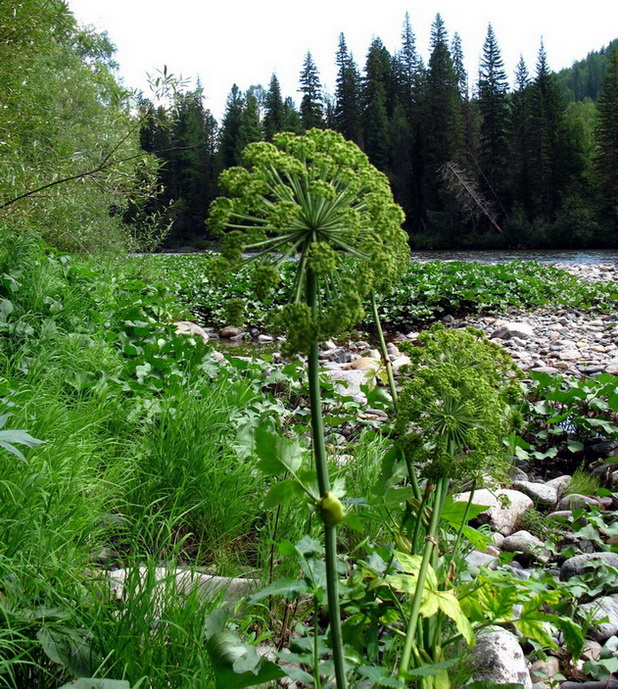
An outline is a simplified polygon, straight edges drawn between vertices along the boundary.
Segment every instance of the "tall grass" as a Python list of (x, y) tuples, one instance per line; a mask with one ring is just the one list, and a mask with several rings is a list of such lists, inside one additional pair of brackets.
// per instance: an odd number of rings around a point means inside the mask
[[(159, 334), (171, 338), (169, 324), (178, 308), (161, 287), (144, 282), (136, 264), (89, 263), (48, 253), (37, 239), (0, 230), (0, 409), (0, 414), (10, 413), (7, 427), (26, 429), (44, 444), (24, 451), (26, 462), (0, 449), (0, 687), (52, 689), (80, 674), (129, 680), (133, 686), (166, 687), (211, 687), (212, 678), (203, 643), (204, 617), (219, 602), (196, 591), (179, 591), (172, 575), (162, 582), (155, 575), (156, 568), (216, 564), (219, 574), (240, 574), (266, 566), (268, 547), (258, 541), (262, 532), (271, 534), (272, 526), (262, 507), (263, 481), (246, 460), (239, 460), (234, 447), (238, 423), (248, 403), (260, 401), (260, 386), (249, 374), (239, 375), (224, 366), (213, 372), (208, 351), (181, 341), (165, 349), (158, 345)], [(126, 567), (128, 578), (121, 598), (112, 593), (105, 573), (109, 567)], [(153, 374), (139, 381), (135, 370), (150, 357)]]

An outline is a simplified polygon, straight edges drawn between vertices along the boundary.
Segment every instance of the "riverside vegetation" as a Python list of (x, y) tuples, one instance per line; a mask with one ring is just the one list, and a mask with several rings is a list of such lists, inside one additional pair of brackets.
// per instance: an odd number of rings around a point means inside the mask
[[(224, 324), (223, 300), (251, 295), (250, 280), (268, 275), (274, 291), (263, 303), (248, 302), (253, 324), (262, 325), (293, 288), (311, 311), (311, 271), (326, 275), (345, 257), (319, 245), (299, 227), (297, 238), (306, 258), (281, 264), (282, 284), (264, 266), (239, 270), (215, 257), (84, 258), (58, 253), (32, 235), (3, 228), (0, 256), (1, 402), (0, 461), (0, 685), (8, 687), (241, 687), (292, 680), (299, 686), (384, 686), (455, 687), (477, 677), (470, 650), (483, 630), (496, 624), (515, 628), (533, 659), (560, 651), (560, 672), (572, 678), (605, 678), (616, 669), (611, 644), (592, 660), (585, 657), (584, 633), (593, 619), (579, 604), (617, 589), (611, 562), (563, 584), (548, 565), (534, 568), (529, 579), (519, 579), (508, 552), (499, 556), (497, 569), (477, 568), (465, 556), (491, 546), (490, 532), (469, 521), (483, 511), (471, 501), (454, 502), (455, 493), (489, 479), (507, 484), (514, 462), (528, 461), (539, 475), (551, 476), (554, 457), (576, 470), (591, 443), (618, 439), (616, 387), (612, 375), (577, 382), (535, 374), (527, 381), (502, 351), (472, 330), (429, 329), (410, 353), (412, 361), (397, 400), (375, 393), (370, 399), (382, 414), (372, 414), (325, 379), (316, 387), (315, 347), (328, 328), (362, 327), (361, 297), (371, 300), (369, 273), (346, 322), (312, 315), (314, 325), (287, 346), (309, 352), (310, 376), (296, 357), (282, 361), (220, 357), (198, 337), (175, 333), (174, 321), (189, 317), (188, 304), (204, 322)], [(586, 284), (552, 268), (525, 264), (505, 266), (409, 265), (399, 260), (392, 270), (407, 269), (395, 295), (377, 300), (377, 310), (388, 324), (432, 323), (447, 308), (469, 313), (562, 304), (608, 312), (616, 305), (615, 283)], [(573, 525), (548, 528), (540, 512), (530, 510), (524, 521), (546, 544), (558, 564), (590, 543), (609, 554), (615, 551), (613, 514), (596, 503), (588, 513), (574, 506)], [(234, 608), (225, 591), (184, 585), (179, 571), (205, 583), (211, 574), (249, 579), (254, 591)], [(260, 143), (258, 164), (277, 159), (292, 175), (307, 174), (290, 159), (308, 155), (283, 136), (281, 153)], [(366, 260), (361, 208), (357, 235), (324, 234), (323, 241), (345, 241), (354, 261)], [(330, 180), (335, 193), (316, 184), (321, 211), (346, 191)], [(588, 490), (607, 500), (613, 493), (588, 481)], [(234, 234), (227, 256), (238, 261), (240, 243)], [(124, 570), (124, 587), (114, 590), (109, 577)], [(390, 204), (384, 186), (373, 211)], [(380, 188), (381, 181), (367, 168), (367, 179)], [(320, 298), (338, 298), (329, 286)], [(314, 403), (321, 387), (323, 413)], [(334, 441), (346, 429), (344, 448)], [(577, 475), (577, 491), (587, 484)]]

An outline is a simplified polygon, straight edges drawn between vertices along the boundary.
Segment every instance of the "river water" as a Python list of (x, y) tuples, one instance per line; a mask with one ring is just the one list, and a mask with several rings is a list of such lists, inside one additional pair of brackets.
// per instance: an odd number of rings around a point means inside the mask
[(412, 259), (423, 262), (436, 260), (447, 261), (458, 261), (486, 263), (500, 263), (517, 260), (524, 261), (536, 261), (546, 263), (555, 263), (589, 265), (606, 264), (618, 264), (618, 250), (519, 250), (507, 251), (485, 250), (472, 250), (458, 251), (454, 250), (428, 251), (416, 251), (412, 250)]

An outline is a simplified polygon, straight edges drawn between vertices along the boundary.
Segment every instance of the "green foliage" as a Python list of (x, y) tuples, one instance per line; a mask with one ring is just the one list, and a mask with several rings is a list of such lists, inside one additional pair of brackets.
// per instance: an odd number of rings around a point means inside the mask
[(6, 94), (0, 118), (3, 140), (0, 149), (0, 213), (5, 216), (9, 213), (12, 225), (25, 229), (35, 229), (58, 247), (79, 251), (116, 247), (128, 239), (120, 220), (130, 200), (150, 191), (155, 165), (152, 159), (140, 151), (130, 95), (116, 80), (113, 69), (113, 47), (106, 36), (79, 29), (65, 3), (58, 1), (29, 0), (22, 3), (5, 3), (0, 11), (2, 62), (0, 66), (0, 89)]
[[(592, 308), (600, 312), (611, 312), (618, 298), (618, 289), (613, 282), (589, 283), (555, 267), (533, 262), (512, 262), (494, 265), (472, 263), (431, 261), (424, 263), (407, 262), (402, 268), (402, 278), (392, 294), (379, 298), (379, 314), (382, 322), (394, 330), (432, 322), (447, 314), (457, 316), (496, 313), (519, 309), (524, 310), (562, 306), (573, 308)], [(228, 266), (223, 267), (225, 281), (216, 280), (212, 274), (215, 254), (152, 256), (149, 261), (165, 283), (200, 320), (217, 325), (225, 325), (224, 304), (227, 299), (244, 299), (246, 313), (251, 315), (250, 324), (256, 327), (268, 327), (270, 307), (284, 304), (291, 290), (295, 266), (294, 262), (285, 262), (276, 273), (250, 263), (231, 275)], [(372, 327), (366, 319), (364, 327)], [(371, 311), (368, 303), (364, 310)]]
[(609, 440), (618, 437), (618, 427), (615, 422), (615, 414), (618, 410), (615, 377), (605, 373), (594, 378), (575, 380), (560, 376), (531, 372), (532, 382), (522, 412), (527, 420), (523, 437), (525, 442), (516, 450), (519, 456), (542, 460), (555, 457), (560, 452), (575, 457), (583, 450), (585, 441), (600, 435)]

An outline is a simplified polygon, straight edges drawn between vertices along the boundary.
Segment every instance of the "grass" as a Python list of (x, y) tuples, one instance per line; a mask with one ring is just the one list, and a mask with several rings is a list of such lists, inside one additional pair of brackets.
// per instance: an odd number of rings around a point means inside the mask
[[(209, 612), (222, 606), (220, 596), (182, 590), (173, 576), (158, 578), (161, 568), (196, 567), (228, 576), (249, 575), (265, 582), (284, 577), (298, 578), (298, 560), (281, 556), (304, 536), (319, 537), (319, 521), (300, 499), (265, 510), (264, 498), (275, 479), (261, 474), (251, 452), (252, 428), (263, 422), (288, 434), (306, 434), (306, 382), (302, 365), (279, 367), (235, 359), (236, 349), (224, 364), (214, 364), (210, 347), (174, 332), (173, 320), (190, 317), (178, 294), (189, 300), (201, 295), (200, 313), (216, 317), (221, 292), (206, 278), (208, 258), (175, 257), (121, 260), (114, 258), (80, 259), (51, 253), (36, 238), (0, 231), (0, 415), (10, 413), (6, 428), (25, 429), (44, 444), (24, 451), (26, 462), (0, 449), (0, 688), (56, 689), (79, 675), (128, 680), (132, 687), (213, 687), (215, 682), (205, 649), (204, 629)], [(387, 562), (397, 522), (380, 496), (373, 493), (389, 441), (375, 426), (359, 427), (356, 404), (341, 399), (325, 384), (328, 429), (353, 428), (349, 444), (336, 450), (353, 458), (342, 468), (330, 457), (332, 476), (346, 483), (347, 511), (364, 519), (345, 523), (340, 536), (347, 564), (368, 554), (376, 543)], [(298, 607), (260, 604), (239, 620), (244, 635), (253, 639), (302, 624), (306, 618), (304, 601)], [(109, 568), (126, 568), (129, 577), (120, 598), (111, 591), (107, 575)], [(411, 269), (409, 280), (442, 280), (448, 270), (436, 266)], [(491, 308), (522, 298), (527, 287), (493, 300)], [(445, 293), (452, 294), (457, 274), (446, 280)], [(243, 291), (244, 274), (227, 289)], [(474, 308), (489, 308), (487, 299), (478, 297)], [(319, 576), (320, 559), (312, 559), (312, 574)], [(420, 304), (434, 300), (427, 285)], [(575, 476), (579, 493), (587, 475)], [(258, 322), (266, 312), (261, 304), (255, 314)], [(394, 659), (398, 646), (393, 642), (388, 652)]]
[(574, 494), (590, 496), (596, 495), (601, 487), (601, 480), (597, 477), (590, 474), (582, 465), (581, 467), (576, 468), (570, 481), (565, 489), (565, 495)]
[[(48, 254), (35, 238), (5, 234), (0, 267), (6, 273), (2, 287), (0, 413), (10, 413), (7, 428), (24, 428), (44, 444), (26, 452), (26, 462), (0, 451), (0, 687), (57, 687), (79, 673), (129, 680), (133, 686), (212, 686), (211, 670), (204, 651), (203, 624), (216, 601), (174, 590), (174, 582), (157, 583), (152, 575), (157, 565), (216, 564), (219, 574), (239, 574), (264, 568), (268, 549), (256, 541), (256, 533), (270, 528), (262, 506), (264, 481), (247, 460), (239, 460), (233, 445), (239, 428), (263, 402), (260, 376), (221, 366), (216, 376), (208, 349), (173, 335), (171, 323), (182, 311), (163, 289), (148, 282), (139, 263), (95, 264)], [(136, 573), (138, 565), (150, 573), (140, 587), (126, 586), (127, 595), (120, 602), (112, 596), (98, 561), (103, 555), (108, 566), (123, 566)], [(162, 613), (154, 619), (151, 600), (157, 591), (163, 591)]]

